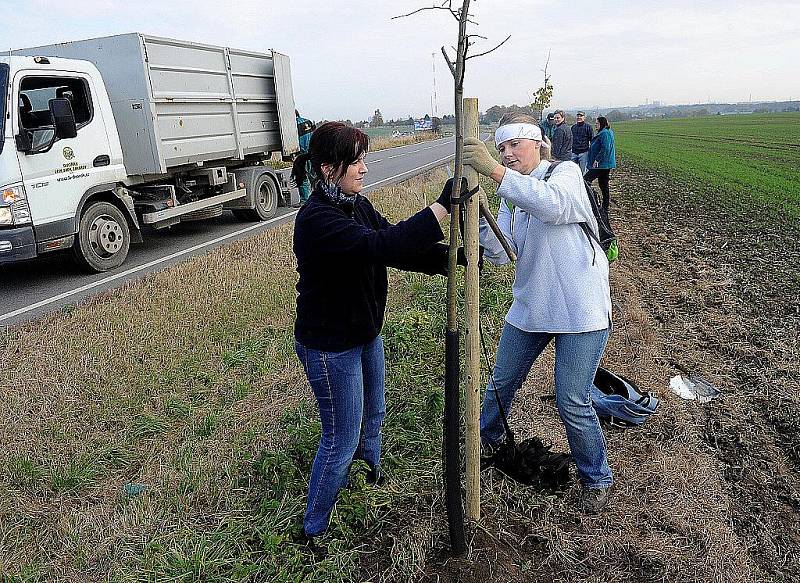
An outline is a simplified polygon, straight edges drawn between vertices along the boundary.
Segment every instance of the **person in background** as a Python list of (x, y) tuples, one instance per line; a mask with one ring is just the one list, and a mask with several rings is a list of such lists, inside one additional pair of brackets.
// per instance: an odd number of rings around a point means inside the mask
[(597, 179), (602, 193), (602, 208), (607, 217), (610, 200), (609, 183), (611, 169), (616, 168), (615, 151), (615, 137), (606, 117), (598, 116), (595, 125), (597, 133), (591, 143), (588, 153), (587, 163), (588, 169), (583, 176), (587, 183)]
[[(590, 398), (590, 390), (609, 335), (612, 309), (610, 294), (608, 261), (599, 244), (587, 237), (581, 226), (584, 222), (597, 234), (598, 228), (579, 168), (572, 162), (558, 164), (547, 181), (543, 180), (551, 165), (540, 129), (531, 116), (511, 114), (501, 118), (495, 137), (502, 165), (489, 153), (483, 143), (473, 138), (465, 138), (463, 161), (498, 184), (497, 193), (506, 204), (499, 204), (498, 223), (505, 238), (518, 255), (512, 292), (514, 300), (507, 314), (496, 356), (496, 363), (483, 402), (480, 425), (482, 449), (490, 454), (503, 437), (502, 419), (494, 391), (500, 399), (506, 412), (510, 411), (516, 391), (522, 386), (534, 362), (549, 343), (555, 343), (555, 379), (556, 403), (583, 487), (579, 502), (586, 513), (597, 513), (606, 506), (613, 477), (607, 460), (606, 442)], [(494, 264), (508, 263), (508, 257), (484, 220), (480, 227), (480, 240), (485, 249), (484, 258)]]
[(557, 160), (564, 161), (571, 161), (572, 157), (572, 132), (565, 122), (565, 114), (563, 110), (557, 110), (554, 114), (554, 120), (555, 124), (554, 133), (552, 139), (552, 157)]
[[(300, 155), (308, 153), (312, 133), (315, 128), (315, 124), (311, 121), (301, 116), (297, 110), (295, 110), (296, 119), (299, 141)], [(300, 197), (299, 205), (303, 205), (309, 199), (311, 187), (308, 178), (305, 179), (298, 187)], [(310, 167), (306, 167), (306, 176), (310, 175)]]
[[(448, 182), (437, 201), (405, 220), (391, 225), (362, 194), (367, 167), (364, 160), (370, 139), (364, 132), (339, 122), (325, 122), (312, 133), (308, 152), (295, 159), (291, 176), (296, 185), (310, 177), (313, 192), (295, 219), (293, 247), (299, 273), (295, 328), (296, 350), (318, 404), (322, 428), (321, 440), (312, 466), (301, 540), (318, 549), (314, 539), (326, 531), (340, 489), (347, 483), (352, 460), (363, 460), (368, 464), (367, 483), (379, 485), (384, 481), (380, 469), (381, 429), (386, 410), (384, 390), (384, 349), (381, 335), (388, 290), (387, 266), (431, 274), (447, 273), (448, 246), (438, 243), (444, 237), (440, 224), (449, 213), (452, 181)], [(310, 163), (310, 176), (305, 172)]]
[(582, 173), (585, 173), (587, 166), (588, 152), (593, 135), (593, 130), (591, 125), (585, 122), (585, 112), (579, 111), (576, 115), (576, 123), (571, 126), (572, 140), (572, 155), (571, 160), (579, 165)]
[(542, 134), (546, 137), (552, 142), (553, 137), (555, 129), (554, 113), (550, 113), (540, 122), (540, 127)]

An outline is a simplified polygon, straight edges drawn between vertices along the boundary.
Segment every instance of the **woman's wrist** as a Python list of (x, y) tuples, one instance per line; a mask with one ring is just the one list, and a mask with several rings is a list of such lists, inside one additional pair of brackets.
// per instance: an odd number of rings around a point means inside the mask
[(432, 211), (438, 222), (443, 222), (444, 218), (448, 216), (449, 212), (442, 204), (438, 202), (433, 202), (429, 207)]
[(490, 175), (490, 178), (495, 181), (498, 185), (502, 183), (506, 170), (505, 166), (498, 164), (495, 168)]

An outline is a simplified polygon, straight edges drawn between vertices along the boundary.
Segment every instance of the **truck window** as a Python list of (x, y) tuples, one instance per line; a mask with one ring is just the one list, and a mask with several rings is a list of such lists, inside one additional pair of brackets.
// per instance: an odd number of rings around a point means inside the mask
[(55, 98), (65, 98), (70, 100), (78, 129), (88, 124), (92, 120), (93, 112), (88, 84), (85, 80), (79, 78), (57, 77), (26, 77), (21, 81), (19, 96), (19, 116), (21, 128), (32, 130), (53, 126), (49, 108), (49, 100)]

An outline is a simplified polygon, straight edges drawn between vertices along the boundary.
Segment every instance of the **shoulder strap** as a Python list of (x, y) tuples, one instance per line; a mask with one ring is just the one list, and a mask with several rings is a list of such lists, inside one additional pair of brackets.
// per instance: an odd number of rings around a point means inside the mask
[(551, 176), (556, 167), (562, 162), (560, 161), (552, 161), (544, 176), (542, 180), (547, 181)]
[[(584, 232), (588, 239), (593, 251), (593, 258), (592, 265), (595, 265), (596, 255), (596, 250), (592, 244), (593, 239), (602, 249), (602, 246), (598, 238), (586, 222), (579, 223), (579, 225)], [(546, 181), (550, 178), (554, 170), (562, 161), (552, 161), (542, 180)], [(584, 180), (584, 189), (588, 186)]]

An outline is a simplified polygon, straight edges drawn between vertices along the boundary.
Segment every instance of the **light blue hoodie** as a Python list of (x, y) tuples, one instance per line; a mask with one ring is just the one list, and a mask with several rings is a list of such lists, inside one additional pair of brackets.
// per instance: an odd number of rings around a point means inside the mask
[[(608, 261), (602, 249), (587, 237), (579, 224), (585, 221), (596, 234), (597, 226), (584, 186), (580, 168), (573, 162), (561, 162), (547, 182), (542, 180), (551, 162), (544, 161), (528, 176), (507, 168), (502, 182), (497, 189), (498, 195), (514, 206), (512, 211), (507, 204), (501, 204), (498, 219), (499, 227), (517, 255), (516, 274), (513, 290), (514, 301), (505, 319), (512, 325), (527, 332), (576, 333), (602, 330), (610, 327), (611, 309)], [(484, 257), (494, 265), (508, 263), (508, 257), (486, 222), (481, 219), (480, 240), (485, 249)]]

